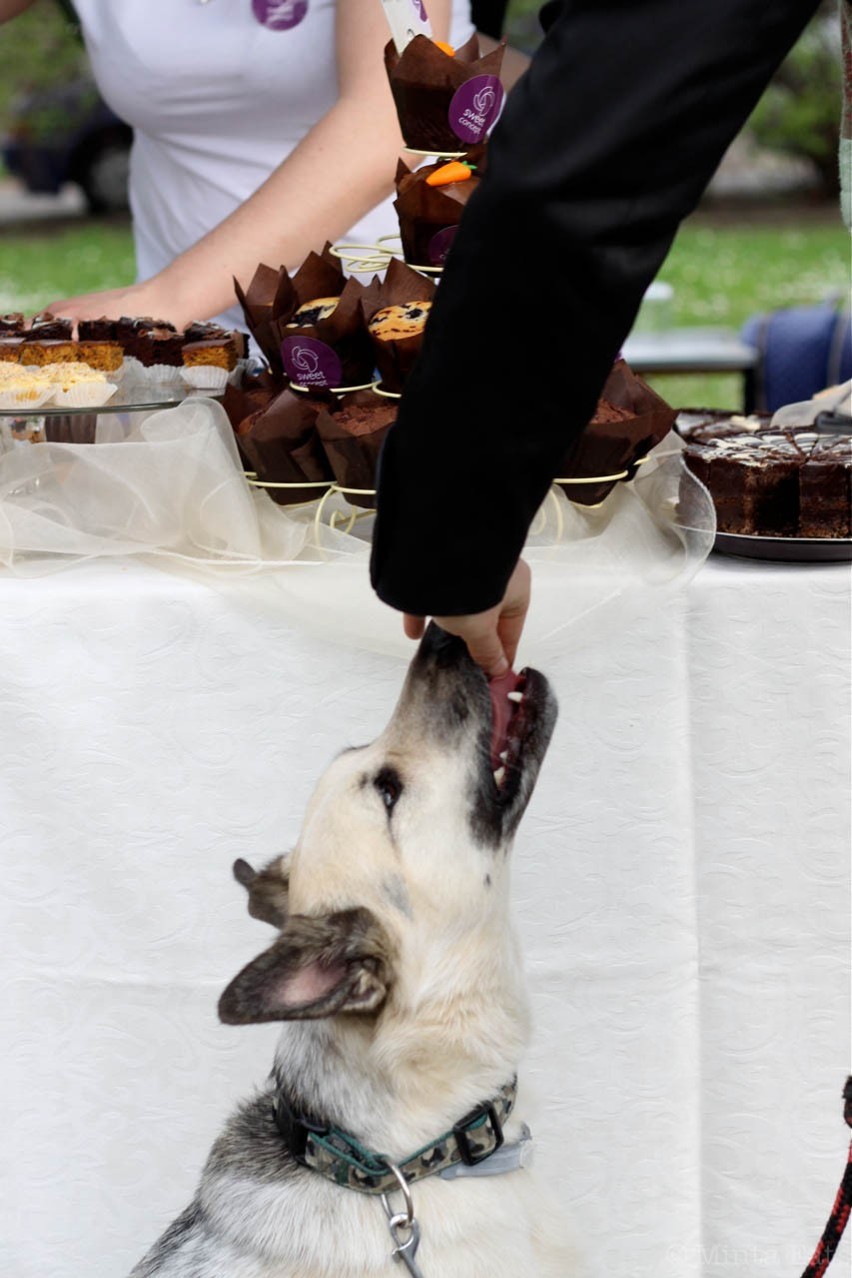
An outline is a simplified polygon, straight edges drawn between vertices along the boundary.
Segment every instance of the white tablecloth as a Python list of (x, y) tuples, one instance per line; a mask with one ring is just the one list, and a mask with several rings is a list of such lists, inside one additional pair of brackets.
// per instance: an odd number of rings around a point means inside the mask
[[(546, 666), (562, 702), (558, 733), (516, 848), (517, 898), (534, 1001), (535, 1033), (529, 1064), (548, 1129), (538, 1157), (558, 1183), (598, 1274), (613, 1278), (799, 1277), (829, 1211), (846, 1152), (840, 1102), (850, 1043), (848, 573), (845, 568), (764, 566), (715, 560), (675, 599), (646, 590), (619, 609), (617, 628), (603, 608), (568, 634), (561, 657)], [(249, 919), (229, 866), (238, 854), (258, 864), (295, 839), (310, 787), (333, 752), (380, 731), (398, 692), (405, 661), (321, 641), (294, 624), (264, 584), (209, 586), (133, 564), (96, 564), (37, 581), (0, 580), (2, 763), (0, 778), (2, 911), (0, 1275), (4, 1278), (121, 1278), (191, 1195), (208, 1148), (231, 1105), (267, 1072), (276, 1029), (221, 1027), (214, 1011), (223, 984), (268, 941), (269, 930)]]

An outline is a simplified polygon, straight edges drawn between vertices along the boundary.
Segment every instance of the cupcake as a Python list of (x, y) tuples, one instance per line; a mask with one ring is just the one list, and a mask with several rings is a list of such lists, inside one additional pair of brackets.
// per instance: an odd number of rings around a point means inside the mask
[(435, 283), (394, 258), (389, 265), (384, 281), (374, 293), (364, 309), (383, 390), (399, 394), (420, 352), (424, 332), (435, 290)]
[(353, 505), (370, 509), (375, 508), (375, 494), (378, 459), (386, 434), (395, 421), (397, 410), (395, 404), (378, 398), (370, 392), (358, 392), (343, 397), (338, 404), (323, 406), (317, 418), (317, 430), (336, 482), (344, 490), (348, 501)]
[(398, 165), (396, 179), (397, 198), (394, 205), (398, 216), (405, 260), (415, 266), (439, 267), (443, 265), (453, 241), (465, 206), (479, 183), (479, 176), (485, 169), (486, 149), (483, 145), (470, 151), (463, 162), (448, 164), (442, 160), (412, 171), (402, 160)]
[(238, 431), (238, 446), (259, 480), (272, 485), (287, 485), (283, 487), (271, 486), (265, 490), (275, 502), (282, 505), (297, 504), (314, 500), (322, 496), (332, 481), (332, 473), (317, 434), (317, 421), (320, 405), (306, 396), (284, 389), (264, 408), (251, 414), (241, 422)]
[(503, 59), (504, 45), (481, 58), (476, 34), (459, 50), (452, 51), (423, 35), (416, 35), (400, 55), (392, 41), (385, 48), (385, 64), (404, 140), (408, 148), (434, 154), (452, 154), (484, 141), (497, 118), (503, 103), (504, 91), (499, 78)]
[[(606, 382), (592, 421), (575, 440), (558, 468), (559, 480), (585, 480), (611, 476), (629, 479), (635, 474), (635, 467), (672, 428), (676, 412), (640, 378), (629, 367), (623, 359), (618, 359)], [(598, 483), (569, 483), (559, 484), (572, 502), (587, 506), (601, 503), (619, 480), (610, 478)]]
[[(323, 393), (343, 387), (363, 385), (372, 382), (374, 370), (373, 348), (367, 330), (362, 304), (374, 294), (378, 285), (365, 286), (353, 278), (348, 280), (337, 298), (329, 296), (308, 298), (294, 313), (293, 319), (282, 329), (281, 356), (285, 371), (292, 382), (309, 390)], [(299, 285), (297, 275), (293, 285)]]

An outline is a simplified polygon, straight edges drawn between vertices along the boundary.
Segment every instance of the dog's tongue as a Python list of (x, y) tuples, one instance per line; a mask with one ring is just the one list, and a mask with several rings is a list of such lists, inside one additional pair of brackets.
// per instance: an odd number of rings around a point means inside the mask
[(505, 674), (489, 680), (489, 690), (492, 704), (493, 720), (491, 747), (492, 768), (497, 769), (501, 763), (500, 754), (506, 750), (508, 730), (513, 711), (513, 703), (509, 701), (508, 694), (518, 689), (519, 685), (523, 682), (521, 676), (509, 669)]

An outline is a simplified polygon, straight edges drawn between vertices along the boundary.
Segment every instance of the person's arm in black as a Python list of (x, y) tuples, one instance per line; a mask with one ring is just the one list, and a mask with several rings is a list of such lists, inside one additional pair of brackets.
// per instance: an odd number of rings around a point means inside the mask
[(571, 439), (589, 422), (609, 369), (634, 320), (642, 295), (664, 260), (680, 222), (696, 205), (724, 152), (748, 116), (772, 74), (819, 3), (813, 0), (563, 0), (531, 67), (512, 94), (491, 141), (488, 172), (469, 203), (433, 306), (423, 350), (382, 453), (371, 574), (379, 598), (407, 614), (444, 616), (483, 612), (501, 601), (531, 523)]

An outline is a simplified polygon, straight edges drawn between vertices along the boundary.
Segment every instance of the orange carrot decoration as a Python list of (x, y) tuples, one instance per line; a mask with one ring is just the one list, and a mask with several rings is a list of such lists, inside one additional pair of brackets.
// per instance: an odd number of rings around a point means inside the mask
[(426, 178), (426, 184), (433, 187), (438, 187), (466, 181), (472, 177), (472, 167), (460, 161), (451, 161), (438, 168)]
[(435, 39), (433, 43), (446, 54), (451, 57), (455, 57), (455, 49), (449, 44), (443, 41)]

